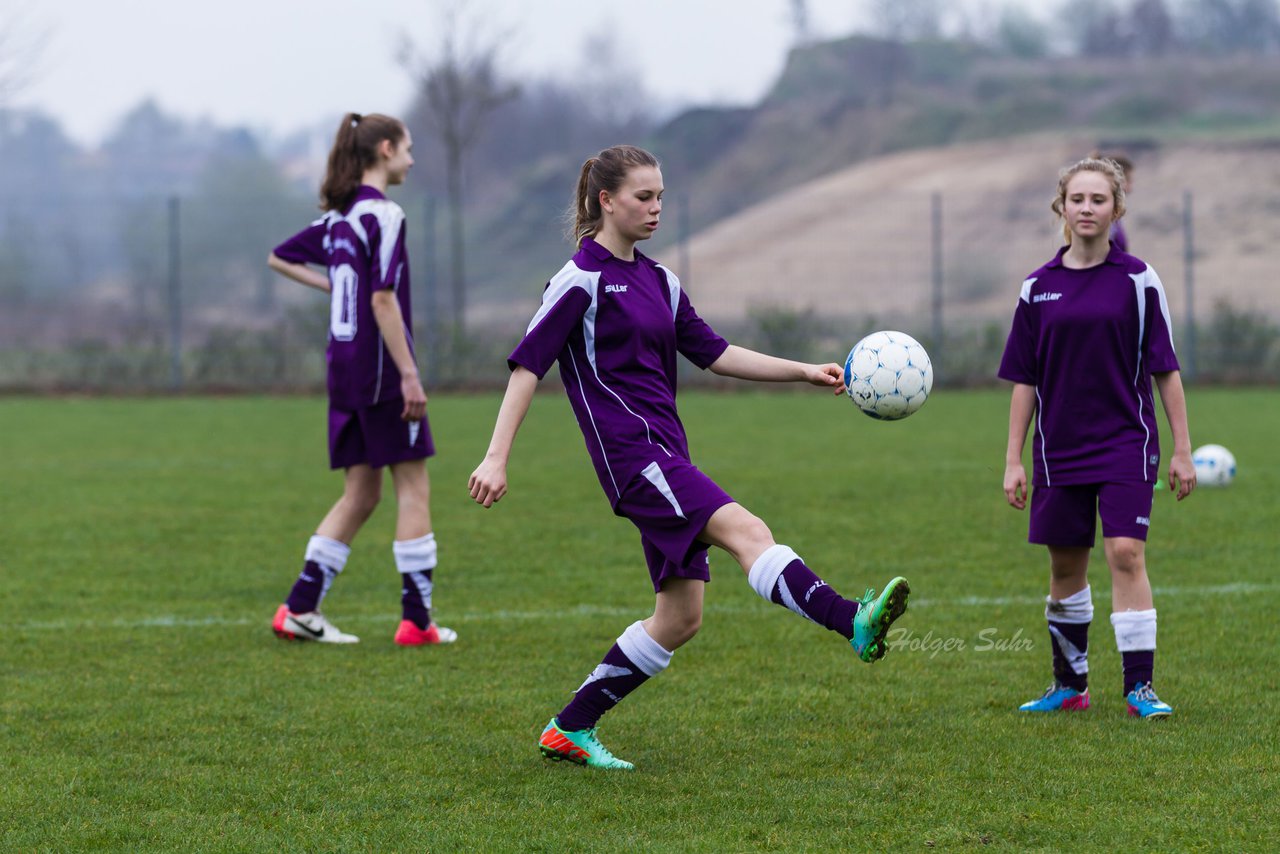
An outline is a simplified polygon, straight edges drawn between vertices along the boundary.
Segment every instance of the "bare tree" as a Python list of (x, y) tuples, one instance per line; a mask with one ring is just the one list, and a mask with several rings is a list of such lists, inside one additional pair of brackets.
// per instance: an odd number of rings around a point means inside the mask
[(36, 65), (48, 36), (48, 31), (36, 29), (21, 13), (17, 15), (8, 15), (0, 24), (0, 106), (6, 105), (11, 98), (31, 81), (36, 72)]
[(462, 17), (459, 4), (454, 3), (445, 11), (443, 35), (437, 48), (429, 54), (423, 52), (406, 36), (400, 48), (400, 61), (414, 78), (418, 89), (418, 102), (430, 131), (443, 147), (451, 250), (450, 282), (455, 350), (462, 340), (465, 327), (466, 289), (465, 258), (465, 198), (464, 169), (466, 156), (483, 130), (486, 120), (499, 106), (519, 95), (519, 87), (504, 81), (498, 70), (498, 51), (508, 34), (491, 32), (483, 38), (473, 38), (467, 26), (475, 21)]
[(794, 43), (798, 46), (805, 46), (811, 44), (813, 40), (813, 36), (807, 0), (789, 0), (789, 15), (794, 37)]

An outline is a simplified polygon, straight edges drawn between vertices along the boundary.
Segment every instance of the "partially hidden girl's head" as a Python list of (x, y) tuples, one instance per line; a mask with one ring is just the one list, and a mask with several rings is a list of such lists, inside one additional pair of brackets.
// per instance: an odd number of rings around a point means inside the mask
[(381, 144), (386, 140), (393, 151), (398, 148), (407, 135), (407, 129), (399, 119), (378, 113), (364, 115), (349, 112), (342, 118), (329, 155), (326, 172), (320, 191), (322, 210), (345, 210), (352, 202), (366, 170), (377, 164), (383, 155), (380, 151)]
[(1102, 178), (1109, 187), (1112, 203), (1111, 222), (1119, 221), (1125, 212), (1125, 175), (1123, 170), (1115, 161), (1105, 158), (1087, 157), (1061, 170), (1055, 197), (1051, 204), (1052, 211), (1064, 220), (1063, 231), (1066, 242), (1071, 243), (1072, 231), (1067, 211), (1068, 205), (1068, 197), (1072, 192), (1072, 180), (1082, 174), (1091, 174)]
[(657, 158), (647, 150), (631, 145), (615, 145), (586, 160), (581, 169), (573, 204), (567, 217), (571, 224), (569, 235), (575, 245), (580, 246), (583, 240), (598, 233), (602, 227), (604, 215), (601, 204), (600, 195), (602, 191), (612, 195), (618, 193), (631, 170), (640, 167), (661, 168)]

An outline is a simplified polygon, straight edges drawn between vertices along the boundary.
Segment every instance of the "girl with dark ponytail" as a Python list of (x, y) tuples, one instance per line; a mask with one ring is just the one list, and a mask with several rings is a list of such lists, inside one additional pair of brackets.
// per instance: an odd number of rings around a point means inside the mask
[(275, 248), (267, 263), (281, 274), (331, 295), (328, 342), (329, 448), (331, 469), (344, 469), (344, 490), (307, 543), (302, 571), (271, 627), (280, 638), (354, 644), (358, 637), (338, 630), (318, 609), (330, 585), (346, 564), (351, 542), (380, 500), (384, 467), (391, 470), (399, 510), (392, 556), (402, 579), (402, 619), (393, 640), (400, 645), (444, 644), (457, 639), (454, 630), (435, 625), (430, 613), (437, 548), (431, 524), (426, 460), (434, 451), (409, 323), (412, 316), (404, 211), (385, 196), (388, 186), (402, 184), (413, 164), (411, 134), (400, 120), (385, 115), (348, 113), (338, 127), (320, 194), (325, 216)]

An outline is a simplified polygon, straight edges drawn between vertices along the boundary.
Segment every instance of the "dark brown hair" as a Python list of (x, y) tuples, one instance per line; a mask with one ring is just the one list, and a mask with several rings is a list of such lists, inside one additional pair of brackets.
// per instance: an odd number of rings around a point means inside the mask
[(603, 218), (599, 197), (601, 191), (615, 193), (622, 185), (631, 169), (643, 166), (660, 167), (659, 163), (655, 156), (643, 149), (632, 145), (615, 145), (586, 160), (581, 169), (574, 199), (567, 218), (573, 223), (568, 235), (575, 245), (581, 246), (582, 240), (599, 232)]
[(383, 114), (368, 114), (348, 113), (342, 119), (329, 155), (325, 177), (320, 190), (321, 208), (325, 210), (344, 210), (350, 206), (361, 183), (364, 171), (378, 162), (378, 147), (383, 140), (390, 140), (393, 145), (399, 145), (406, 135), (405, 125), (399, 120)]

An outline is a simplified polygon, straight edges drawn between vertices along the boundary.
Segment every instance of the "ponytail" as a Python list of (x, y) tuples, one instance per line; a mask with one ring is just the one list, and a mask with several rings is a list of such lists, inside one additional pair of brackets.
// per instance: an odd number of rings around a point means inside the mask
[(321, 209), (343, 211), (350, 206), (363, 179), (364, 171), (377, 163), (379, 146), (383, 140), (389, 140), (396, 146), (404, 138), (406, 131), (402, 122), (392, 117), (377, 113), (365, 115), (352, 112), (345, 115), (339, 125), (328, 159), (326, 174), (320, 189)]

